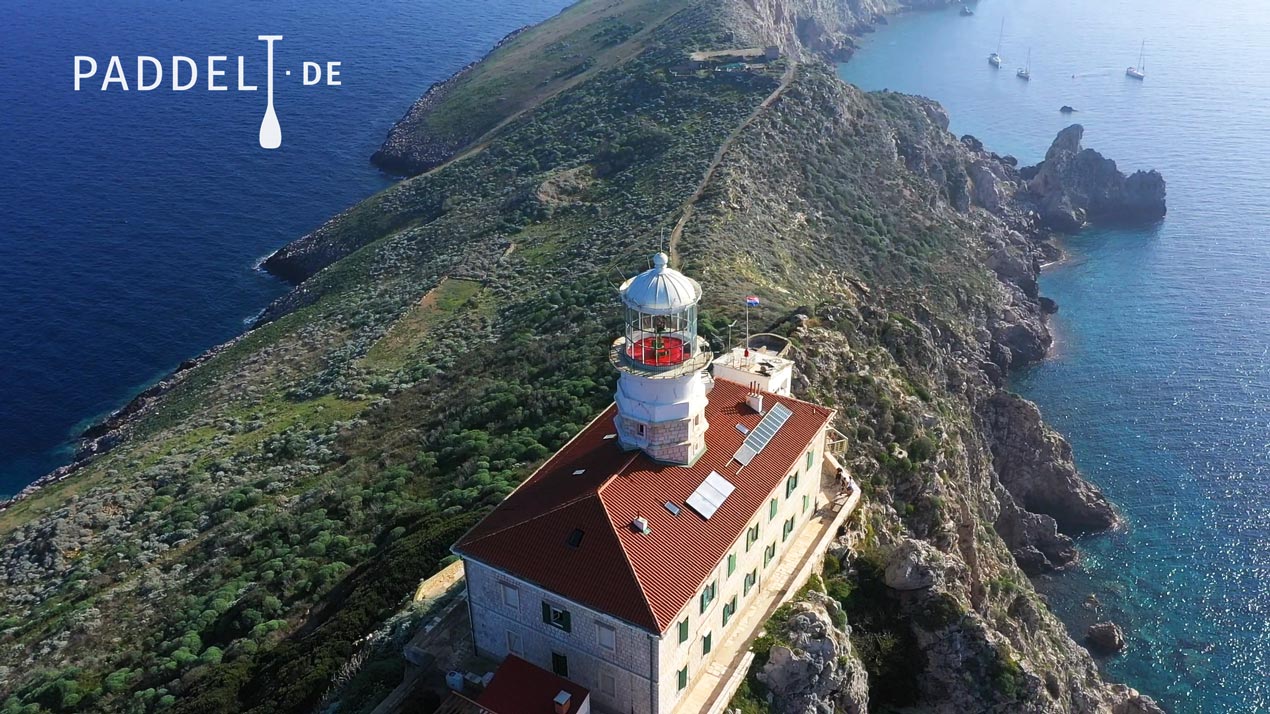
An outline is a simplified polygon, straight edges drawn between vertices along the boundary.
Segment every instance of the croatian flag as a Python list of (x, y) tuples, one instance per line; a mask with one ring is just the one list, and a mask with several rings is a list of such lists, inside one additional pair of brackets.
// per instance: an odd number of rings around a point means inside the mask
[(760, 301), (759, 297), (752, 295), (746, 297), (746, 303), (747, 307), (756, 307), (760, 305)]

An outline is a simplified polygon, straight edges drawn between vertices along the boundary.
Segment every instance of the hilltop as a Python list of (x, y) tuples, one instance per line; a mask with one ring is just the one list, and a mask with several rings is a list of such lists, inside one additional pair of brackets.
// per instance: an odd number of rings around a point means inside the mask
[[(360, 679), (361, 691), (331, 690), (362, 641), (398, 611), (417, 582), (447, 563), (449, 544), (611, 401), (614, 381), (606, 350), (621, 320), (612, 282), (637, 270), (664, 235), (680, 268), (709, 287), (700, 327), (720, 348), (746, 294), (763, 296), (757, 320), (794, 341), (801, 395), (838, 409), (866, 506), (806, 603), (778, 614), (736, 706), (746, 711), (802, 711), (830, 700), (844, 710), (1151, 712), (1151, 700), (1102, 680), (1093, 661), (1048, 610), (1025, 576), (1074, 562), (1073, 534), (1114, 526), (1115, 510), (1074, 469), (1066, 443), (1043, 423), (1036, 408), (1003, 388), (1007, 371), (1042, 358), (1051, 341), (1035, 279), (1048, 244), (1019, 169), (971, 139), (951, 136), (943, 109), (928, 100), (891, 93), (864, 93), (839, 81), (825, 58), (850, 51), (851, 35), (899, 3), (735, 3), (722, 0), (584, 0), (550, 21), (510, 36), (487, 57), (413, 106), (377, 155), (382, 164), (414, 175), (337, 216), (271, 258), (266, 266), (297, 284), (248, 333), (187, 366), (98, 432), (88, 459), (0, 513), (3, 608), (0, 612), (0, 711), (308, 712), (333, 699), (344, 711), (360, 711), (400, 675), (390, 662)], [(779, 47), (780, 57), (732, 71), (683, 66), (691, 51)], [(806, 612), (824, 616), (839, 656), (818, 660)], [(796, 667), (813, 667), (838, 693), (789, 686)]]

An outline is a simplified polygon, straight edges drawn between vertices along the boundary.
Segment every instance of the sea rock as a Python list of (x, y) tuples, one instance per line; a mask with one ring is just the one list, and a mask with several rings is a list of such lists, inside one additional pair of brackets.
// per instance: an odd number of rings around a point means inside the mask
[(1078, 110), (1076, 110), (1069, 105), (1063, 105), (1060, 109), (1060, 113), (1067, 114), (1073, 113)]
[(1023, 509), (1052, 517), (1061, 532), (1073, 534), (1106, 530), (1120, 521), (1112, 506), (1099, 489), (1082, 478), (1075, 469), (1069, 443), (1044, 423), (1035, 404), (1009, 392), (998, 391), (976, 405), (990, 442), (995, 468), (1001, 482)]
[(795, 605), (796, 611), (788, 620), (781, 638), (786, 644), (771, 647), (769, 659), (757, 676), (773, 695), (773, 711), (783, 714), (821, 714), (827, 712), (846, 712), (850, 714), (868, 714), (868, 677), (865, 667), (852, 648), (848, 634), (834, 625), (834, 613), (841, 619), (839, 604), (817, 593), (812, 600)]
[(1134, 222), (1156, 220), (1166, 215), (1166, 188), (1164, 178), (1156, 171), (1139, 171), (1126, 178), (1113, 161), (1104, 157), (1096, 151), (1082, 148), (1083, 126), (1074, 124), (1059, 132), (1041, 164), (1022, 171), (1021, 175), (1028, 180), (1027, 190), (1037, 205), (1037, 209), (1044, 223), (1054, 230), (1069, 232), (1077, 230), (1091, 220)]
[(1121, 628), (1113, 622), (1106, 621), (1093, 624), (1088, 629), (1086, 635), (1086, 641), (1092, 649), (1100, 653), (1107, 654), (1117, 653), (1123, 650), (1125, 646), (1124, 634)]

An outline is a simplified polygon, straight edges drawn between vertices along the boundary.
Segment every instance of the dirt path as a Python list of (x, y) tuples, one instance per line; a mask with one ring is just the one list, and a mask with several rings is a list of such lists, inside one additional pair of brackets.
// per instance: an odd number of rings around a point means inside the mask
[(784, 72), (778, 85), (725, 139), (716, 151), (701, 180), (693, 194), (685, 201), (681, 208), (681, 215), (670, 235), (668, 250), (672, 266), (681, 267), (678, 259), (677, 246), (687, 221), (691, 218), (697, 201), (701, 198), (725, 155), (742, 132), (766, 109), (781, 97), (796, 76), (797, 63), (790, 59), (790, 64)]

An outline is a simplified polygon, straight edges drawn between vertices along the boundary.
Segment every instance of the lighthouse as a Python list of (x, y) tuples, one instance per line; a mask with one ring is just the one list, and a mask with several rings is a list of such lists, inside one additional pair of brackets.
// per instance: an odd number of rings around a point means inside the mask
[(652, 268), (624, 282), (619, 291), (625, 311), (625, 333), (613, 343), (609, 358), (620, 373), (615, 398), (617, 412), (614, 418), (618, 441), (625, 450), (639, 449), (658, 462), (686, 465), (692, 463), (705, 452), (707, 423), (705, 416), (709, 378), (706, 372), (714, 356), (705, 340), (697, 335), (698, 306), (703, 292), (698, 282), (669, 267), (666, 253), (655, 254)]

